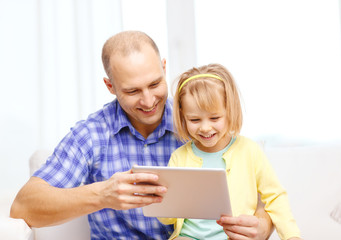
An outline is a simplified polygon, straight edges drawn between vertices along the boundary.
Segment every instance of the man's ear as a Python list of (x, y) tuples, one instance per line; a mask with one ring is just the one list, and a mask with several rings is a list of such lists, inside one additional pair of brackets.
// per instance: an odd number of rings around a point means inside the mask
[(106, 86), (110, 92), (110, 93), (115, 95), (115, 93), (114, 88), (109, 78), (104, 77), (103, 79)]
[(163, 70), (164, 70), (164, 74), (166, 75), (166, 60), (164, 57), (161, 61)]

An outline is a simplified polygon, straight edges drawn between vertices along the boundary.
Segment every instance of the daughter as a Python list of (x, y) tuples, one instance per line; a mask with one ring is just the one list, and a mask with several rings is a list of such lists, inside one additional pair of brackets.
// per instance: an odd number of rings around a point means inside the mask
[[(286, 192), (280, 184), (265, 155), (257, 144), (249, 139), (239, 135), (242, 124), (242, 111), (237, 87), (231, 75), (226, 68), (218, 64), (212, 64), (191, 69), (180, 76), (174, 99), (173, 119), (176, 130), (180, 139), (185, 142), (190, 141), (173, 153), (168, 166), (177, 167), (222, 168), (226, 169), (232, 211), (234, 216), (238, 216), (242, 214), (253, 215), (257, 207), (258, 192), (267, 212), (271, 218), (281, 239), (300, 239), (300, 233), (290, 209)], [(162, 218), (159, 220), (165, 224), (174, 224), (175, 229), (170, 239), (186, 237), (197, 239), (227, 239), (228, 231), (224, 232), (224, 226), (227, 226), (223, 217), (219, 220)]]

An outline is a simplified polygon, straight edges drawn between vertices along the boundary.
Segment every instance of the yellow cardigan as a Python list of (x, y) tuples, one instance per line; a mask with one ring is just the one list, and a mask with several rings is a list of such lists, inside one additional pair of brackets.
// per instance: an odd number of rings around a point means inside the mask
[[(233, 216), (238, 216), (244, 214), (253, 216), (257, 207), (258, 195), (258, 191), (265, 206), (265, 210), (270, 216), (281, 239), (287, 239), (300, 236), (300, 232), (292, 215), (288, 200), (286, 191), (281, 185), (277, 177), (265, 155), (257, 143), (245, 137), (238, 136), (234, 143), (223, 155), (226, 165), (227, 179)], [(168, 165), (172, 167), (202, 167), (202, 159), (194, 155), (193, 151), (191, 147), (191, 142), (188, 143), (177, 149), (172, 155)], [(169, 240), (179, 236), (184, 220), (179, 218), (160, 218), (159, 220), (165, 224), (174, 224), (174, 231)]]

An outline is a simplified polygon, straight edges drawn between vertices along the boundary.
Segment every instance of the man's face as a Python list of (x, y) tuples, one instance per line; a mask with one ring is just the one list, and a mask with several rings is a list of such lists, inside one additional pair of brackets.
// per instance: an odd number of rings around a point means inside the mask
[(128, 116), (133, 126), (146, 138), (160, 123), (163, 115), (164, 108), (168, 93), (167, 83), (165, 79), (165, 59), (160, 62), (160, 58), (150, 46), (146, 46), (139, 52), (135, 52), (125, 57), (115, 55), (111, 59), (111, 63), (112, 83), (107, 79), (104, 80), (110, 92), (115, 94), (121, 106)]

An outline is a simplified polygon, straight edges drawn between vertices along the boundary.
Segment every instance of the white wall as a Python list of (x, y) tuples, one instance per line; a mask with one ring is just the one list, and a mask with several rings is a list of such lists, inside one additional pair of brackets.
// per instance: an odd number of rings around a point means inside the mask
[(262, 0), (246, 0), (232, 1), (214, 0), (210, 1), (196, 0), (196, 22), (198, 65), (214, 62), (222, 63), (229, 69), (239, 85), (244, 102), (245, 112), (245, 119), (242, 134), (253, 137), (264, 136), (268, 138), (275, 138), (282, 137), (303, 139), (307, 141), (327, 141), (341, 139), (341, 113), (340, 108), (341, 96), (339, 92), (341, 88), (340, 10), (339, 1), (309, 0), (288, 0), (284, 1)]
[[(0, 153), (3, 172), (0, 176), (0, 191), (17, 191), (28, 179), (28, 157), (38, 148), (52, 148), (76, 121), (85, 117), (112, 99), (101, 80), (104, 75), (100, 57), (102, 45), (107, 38), (121, 30), (135, 29), (147, 32), (158, 44), (162, 57), (176, 61), (175, 57), (167, 51), (170, 45), (178, 58), (187, 59), (184, 63), (174, 67), (173, 73), (170, 65), (167, 72), (169, 84), (178, 73), (176, 69), (186, 68), (189, 61), (196, 61), (199, 65), (214, 62), (222, 63), (231, 71), (240, 87), (245, 105), (245, 120), (242, 134), (255, 138), (265, 137), (272, 141), (285, 138), (302, 139), (306, 141), (341, 140), (341, 114), (338, 106), (341, 101), (340, 88), (340, 16), (338, 1), (304, 0), (275, 1), (269, 0), (212, 1), (195, 0), (195, 21), (188, 19), (193, 25), (194, 30), (188, 31), (189, 25), (183, 31), (184, 46), (190, 44), (194, 33), (196, 50), (180, 51), (176, 43), (168, 40), (181, 41), (181, 32), (168, 31), (167, 22), (179, 17), (176, 11), (168, 11), (167, 6), (172, 1), (108, 0), (97, 1), (93, 0), (0, 0), (0, 100), (2, 113), (0, 120)], [(180, 12), (182, 21), (193, 15), (193, 11), (186, 9), (187, 4)], [(194, 60), (188, 54), (198, 56)]]

